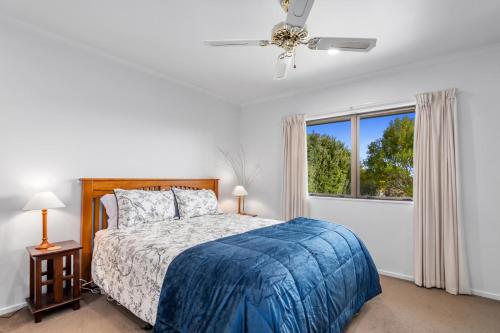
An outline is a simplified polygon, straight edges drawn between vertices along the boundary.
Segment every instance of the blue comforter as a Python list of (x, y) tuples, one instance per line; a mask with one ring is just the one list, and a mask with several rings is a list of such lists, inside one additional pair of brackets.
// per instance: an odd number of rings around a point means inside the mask
[(368, 300), (381, 293), (378, 273), (370, 255), (363, 243), (356, 235), (342, 225), (304, 218), (298, 218), (288, 222), (201, 244), (185, 251), (175, 258), (168, 268), (162, 287), (154, 332), (253, 332), (257, 333), (274, 332), (341, 332), (344, 327)]

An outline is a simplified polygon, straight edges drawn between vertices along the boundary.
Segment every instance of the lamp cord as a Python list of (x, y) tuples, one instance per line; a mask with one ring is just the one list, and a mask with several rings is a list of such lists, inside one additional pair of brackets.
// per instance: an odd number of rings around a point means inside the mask
[(106, 293), (91, 281), (87, 281), (83, 279), (80, 279), (81, 283), (81, 289), (89, 292), (96, 295), (105, 295), (108, 302), (121, 306), (121, 304)]
[(83, 279), (80, 279), (81, 285), (81, 289), (89, 292), (96, 295), (100, 294), (104, 294), (103, 293), (99, 287), (92, 282), (94, 281), (87, 281)]

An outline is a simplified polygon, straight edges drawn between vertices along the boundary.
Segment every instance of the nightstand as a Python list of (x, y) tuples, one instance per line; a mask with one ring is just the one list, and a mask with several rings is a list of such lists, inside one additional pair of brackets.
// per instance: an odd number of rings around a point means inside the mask
[(30, 258), (30, 296), (26, 300), (27, 304), (33, 315), (36, 323), (41, 321), (43, 312), (65, 305), (73, 304), (73, 310), (79, 309), (81, 292), (80, 287), (80, 251), (83, 247), (75, 241), (54, 242), (54, 246), (59, 246), (61, 247), (53, 250), (38, 250), (34, 248), (37, 246), (27, 247)]
[(256, 217), (259, 215), (250, 213), (242, 212), (244, 213), (239, 213), (239, 215), (249, 216), (252, 217)]

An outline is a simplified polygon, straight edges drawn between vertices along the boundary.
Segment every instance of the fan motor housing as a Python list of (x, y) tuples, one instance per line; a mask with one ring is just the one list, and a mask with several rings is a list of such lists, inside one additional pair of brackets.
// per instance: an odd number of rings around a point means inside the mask
[(271, 44), (275, 45), (284, 49), (288, 52), (293, 52), (296, 47), (301, 44), (307, 44), (308, 31), (303, 27), (297, 27), (289, 25), (284, 22), (281, 22), (274, 27), (272, 34), (271, 40)]

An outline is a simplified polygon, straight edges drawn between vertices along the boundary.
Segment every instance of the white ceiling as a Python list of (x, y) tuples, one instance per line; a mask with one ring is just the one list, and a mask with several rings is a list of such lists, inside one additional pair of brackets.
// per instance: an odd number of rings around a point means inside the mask
[(286, 18), (276, 0), (180, 0), (0, 0), (0, 13), (87, 45), (197, 87), (217, 96), (238, 104), (244, 104), (299, 90), (327, 84), (346, 78), (444, 54), (500, 42), (500, 2), (496, 0), (316, 0), (308, 21), (309, 36), (374, 37), (379, 39), (378, 46), (369, 53), (344, 53), (334, 56), (318, 51), (312, 51), (304, 47), (297, 52), (297, 67), (286, 81), (273, 81), (274, 65), (280, 50), (273, 46), (262, 48), (208, 48), (202, 42), (208, 39), (268, 39), (273, 26)]

